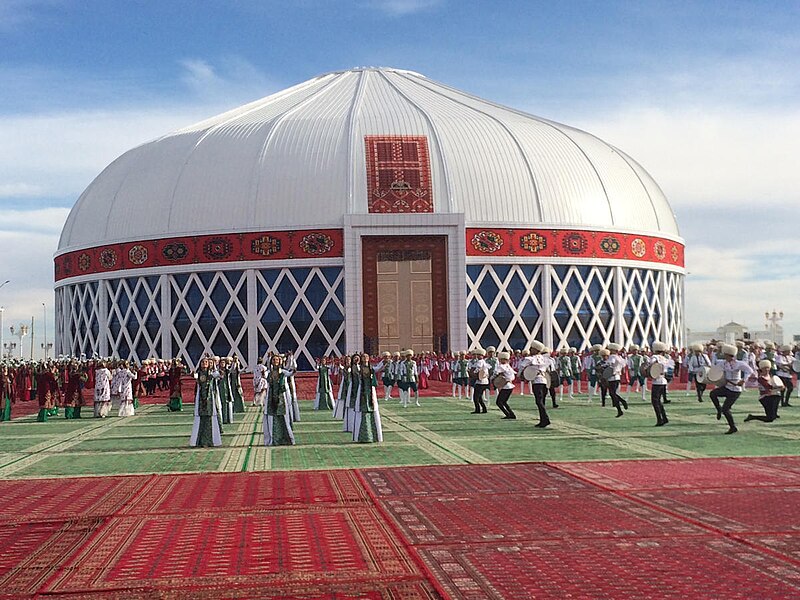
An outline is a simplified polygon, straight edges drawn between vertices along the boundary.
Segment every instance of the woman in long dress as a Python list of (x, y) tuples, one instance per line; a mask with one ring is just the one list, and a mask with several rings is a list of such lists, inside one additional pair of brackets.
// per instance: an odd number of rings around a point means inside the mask
[(219, 373), (212, 365), (209, 358), (205, 357), (201, 359), (199, 368), (195, 374), (196, 384), (194, 406), (194, 421), (189, 443), (190, 447), (202, 447), (221, 446), (221, 430), (217, 406), (218, 408), (217, 387), (214, 382), (219, 378)]
[(351, 378), (351, 389), (355, 390), (351, 394), (355, 401), (353, 413), (354, 420), (353, 435), (353, 440), (362, 443), (383, 442), (382, 428), (376, 392), (377, 382), (374, 371), (370, 363), (370, 358), (368, 354), (362, 354), (359, 367), (354, 369)]
[(182, 384), (181, 379), (185, 371), (185, 369), (179, 357), (172, 360), (172, 364), (168, 372), (169, 384), (169, 400), (167, 404), (168, 411), (173, 412), (182, 411), (183, 406), (182, 389)]
[(279, 355), (273, 355), (270, 360), (270, 368), (266, 375), (267, 388), (264, 409), (264, 446), (294, 445), (295, 439), (293, 434), (291, 412), (291, 398), (287, 378), (294, 374), (292, 370), (283, 368), (283, 357)]
[(344, 422), (343, 431), (346, 431), (347, 397), (349, 391), (350, 369), (343, 361), (339, 367), (340, 381), (337, 397), (334, 408), (334, 418)]
[(104, 418), (108, 416), (111, 408), (111, 380), (112, 376), (110, 371), (106, 366), (105, 361), (100, 361), (95, 372), (94, 401), (94, 418)]
[(234, 402), (230, 385), (229, 376), (228, 363), (226, 358), (218, 359), (214, 358), (218, 365), (218, 369), (220, 377), (216, 380), (220, 402), (223, 424), (233, 424)]
[(130, 370), (128, 361), (121, 361), (114, 376), (118, 380), (120, 392), (119, 416), (122, 417), (134, 416), (135, 412), (133, 393), (133, 382), (136, 378), (136, 374)]
[(328, 364), (327, 358), (324, 359), (320, 359), (317, 365), (318, 378), (314, 406), (314, 410), (333, 410), (333, 394)]
[(233, 413), (246, 413), (243, 396), (243, 390), (241, 382), (241, 365), (239, 361), (238, 355), (234, 355), (232, 358), (228, 358), (229, 385), (231, 389), (233, 400)]
[(64, 406), (65, 408), (64, 414), (66, 419), (76, 419), (81, 418), (81, 408), (84, 403), (82, 390), (83, 384), (87, 381), (87, 377), (81, 367), (77, 362), (73, 361), (70, 365), (69, 372), (65, 388)]

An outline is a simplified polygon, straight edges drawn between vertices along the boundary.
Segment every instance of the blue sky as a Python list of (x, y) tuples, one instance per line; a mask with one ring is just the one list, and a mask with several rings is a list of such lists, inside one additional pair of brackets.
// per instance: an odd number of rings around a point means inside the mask
[[(784, 310), (788, 333), (800, 333), (798, 216), (800, 205), (800, 2), (568, 2), (447, 0), (139, 1), (0, 0), (0, 281), (13, 280), (0, 291), (7, 325), (43, 314), (42, 302), (52, 306), (52, 257), (63, 220), (79, 194), (108, 163), (134, 145), (325, 72), (367, 65), (403, 67), (494, 101), (586, 129), (631, 154), (650, 171), (671, 199), (688, 247), (687, 322), (692, 329), (708, 329), (733, 319), (758, 330), (765, 310)], [(52, 309), (48, 335), (52, 340)]]

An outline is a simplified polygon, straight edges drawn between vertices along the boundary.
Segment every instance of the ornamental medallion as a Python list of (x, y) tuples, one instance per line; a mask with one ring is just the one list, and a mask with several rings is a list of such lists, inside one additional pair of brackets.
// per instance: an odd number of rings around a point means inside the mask
[(334, 242), (332, 238), (326, 234), (320, 233), (311, 233), (303, 237), (300, 242), (300, 246), (302, 250), (309, 254), (315, 255), (319, 255), (327, 253), (333, 248)]
[(520, 247), (531, 253), (538, 253), (546, 249), (547, 245), (547, 239), (540, 235), (532, 232), (520, 237)]
[(148, 250), (142, 245), (135, 245), (130, 249), (128, 254), (130, 262), (136, 265), (141, 265), (147, 260), (148, 256)]
[(209, 260), (221, 260), (229, 257), (232, 251), (232, 246), (230, 242), (227, 238), (219, 237), (214, 237), (207, 241), (203, 245), (203, 253)]
[(185, 244), (178, 242), (166, 244), (162, 250), (162, 254), (165, 259), (172, 261), (180, 260), (186, 257), (188, 253), (188, 249)]
[(607, 236), (602, 239), (599, 245), (600, 249), (606, 254), (613, 255), (617, 254), (620, 250), (621, 246), (619, 240), (612, 236)]
[(281, 240), (277, 238), (268, 235), (264, 235), (253, 240), (251, 244), (251, 251), (255, 254), (263, 256), (269, 256), (280, 251), (281, 247)]
[(662, 241), (657, 241), (654, 245), (654, 253), (656, 257), (660, 260), (664, 260), (666, 256), (666, 250), (665, 246)]
[(565, 235), (562, 241), (562, 247), (565, 252), (576, 255), (585, 253), (588, 247), (588, 241), (585, 236), (576, 232)]
[(86, 253), (81, 253), (78, 258), (78, 267), (80, 271), (84, 272), (88, 270), (91, 266), (91, 257)]
[(493, 253), (499, 250), (503, 245), (503, 239), (497, 232), (484, 230), (477, 233), (472, 237), (471, 243), (474, 249), (483, 253)]
[(631, 243), (631, 250), (635, 257), (641, 258), (645, 255), (646, 251), (646, 246), (644, 242), (641, 238), (635, 238)]
[(117, 264), (118, 258), (116, 251), (110, 248), (106, 248), (100, 253), (99, 257), (99, 261), (102, 267), (106, 269), (111, 269)]

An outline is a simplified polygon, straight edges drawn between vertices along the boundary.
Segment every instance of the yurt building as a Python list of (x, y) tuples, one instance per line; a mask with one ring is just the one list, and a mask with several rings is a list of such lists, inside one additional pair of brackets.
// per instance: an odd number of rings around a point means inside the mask
[(362, 350), (459, 350), (480, 345), (511, 349), (525, 347), (534, 337), (553, 348), (611, 342), (649, 344), (656, 339), (684, 345), (684, 247), (672, 209), (658, 184), (632, 157), (587, 132), (486, 101), (413, 72), (388, 68), (360, 68), (326, 74), (132, 149), (110, 164), (81, 195), (64, 226), (55, 260), (57, 353), (131, 357), (180, 357), (193, 366), (203, 353), (236, 354), (249, 366), (271, 351), (295, 350), (301, 368), (309, 368), (316, 357)]

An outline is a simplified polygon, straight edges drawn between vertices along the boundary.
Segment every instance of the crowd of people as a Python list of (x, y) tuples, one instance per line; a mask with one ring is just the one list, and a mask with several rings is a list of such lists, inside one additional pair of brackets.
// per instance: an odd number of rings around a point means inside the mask
[[(384, 401), (390, 401), (396, 388), (401, 407), (420, 406), (419, 390), (427, 388), (430, 381), (447, 382), (454, 398), (471, 398), (474, 414), (487, 414), (487, 402), (493, 398), (504, 419), (517, 419), (510, 402), (513, 393), (534, 396), (539, 415), (538, 428), (550, 426), (547, 401), (556, 409), (566, 395), (586, 394), (588, 404), (598, 396), (602, 407), (609, 401), (619, 418), (625, 415), (632, 392), (646, 401), (648, 391), (658, 427), (668, 424), (669, 388), (684, 385), (688, 394), (693, 386), (697, 401), (702, 402), (709, 383), (714, 386), (708, 396), (715, 408), (718, 421), (725, 417), (729, 434), (738, 432), (731, 409), (745, 387), (758, 388), (764, 415), (748, 415), (744, 420), (771, 422), (778, 418), (780, 407), (789, 407), (796, 373), (800, 372), (800, 347), (776, 346), (770, 342), (695, 344), (680, 350), (657, 341), (648, 347), (597, 344), (581, 354), (575, 347), (554, 351), (535, 340), (525, 350), (498, 351), (493, 347), (449, 354), (385, 352), (378, 358), (363, 353), (318, 359), (314, 410), (327, 410), (342, 423), (342, 429), (354, 442), (371, 443), (383, 441), (378, 388)], [(133, 416), (141, 398), (168, 391), (167, 410), (183, 411), (185, 376), (191, 374), (196, 381), (192, 392), (194, 417), (190, 446), (220, 446), (223, 427), (234, 422), (234, 414), (247, 412), (242, 382), (243, 367), (237, 358), (204, 356), (193, 374), (179, 360), (147, 359), (138, 365), (127, 360), (70, 358), (47, 361), (4, 360), (0, 362), (0, 421), (9, 421), (14, 403), (38, 399), (38, 421), (44, 422), (62, 412), (67, 420), (85, 417), (82, 409), (91, 405), (94, 418), (107, 418), (115, 406), (120, 417)], [(291, 350), (283, 354), (272, 353), (253, 368), (253, 406), (264, 412), (264, 445), (294, 445), (294, 427), (301, 419), (296, 384), (297, 363)]]

